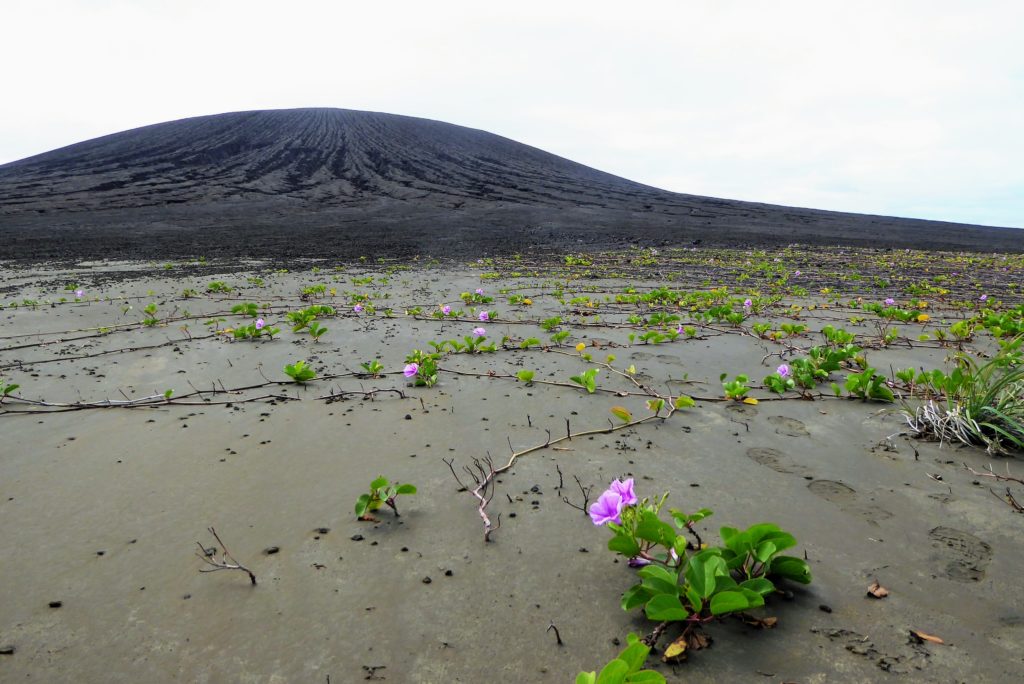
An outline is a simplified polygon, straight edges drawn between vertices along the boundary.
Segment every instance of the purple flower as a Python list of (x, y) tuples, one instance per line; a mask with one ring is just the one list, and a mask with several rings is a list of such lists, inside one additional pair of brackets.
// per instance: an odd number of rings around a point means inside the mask
[(415, 363), (410, 363), (405, 366), (403, 371), (404, 377), (411, 378), (417, 375), (419, 368), (418, 364), (414, 362)]
[(895, 304), (895, 300), (892, 298), (887, 298), (884, 300), (884, 304), (888, 306), (892, 306)]
[(790, 373), (790, 367), (786, 364), (782, 364), (777, 368), (777, 372), (780, 377), (785, 378), (789, 377)]
[(353, 308), (354, 313), (359, 313), (363, 311), (363, 306), (360, 304), (356, 304)]
[(684, 326), (681, 324), (679, 324), (676, 330), (676, 333), (682, 335), (680, 334), (684, 334)]
[(255, 322), (255, 327), (257, 330), (261, 330), (265, 325), (265, 320), (261, 318), (257, 318)]
[(796, 271), (795, 271), (794, 275), (797, 277), (801, 276), (801, 272), (802, 271), (798, 270)]
[(444, 305), (442, 308), (442, 313), (446, 316), (450, 315), (451, 311), (451, 306), (449, 305)]
[(621, 496), (616, 492), (610, 489), (601, 494), (597, 501), (590, 506), (589, 514), (594, 524), (599, 526), (611, 522), (621, 525), (621, 519), (620, 515), (623, 507), (623, 501)]
[(477, 288), (474, 292), (478, 295), (483, 295), (484, 293), (483, 289), (481, 288)]
[(651, 561), (640, 557), (636, 556), (628, 559), (628, 566), (632, 568), (638, 568), (646, 566), (651, 564)]
[(487, 322), (489, 319), (489, 313), (486, 311), (481, 311), (479, 314), (479, 320), (482, 322)]
[(634, 481), (632, 477), (623, 482), (617, 479), (612, 481), (608, 491), (612, 491), (619, 495), (622, 500), (623, 504), (627, 506), (636, 504), (638, 500), (634, 492)]
[(481, 337), (486, 335), (486, 330), (482, 327), (478, 327), (473, 329), (473, 334), (478, 337)]
[(745, 307), (743, 308), (750, 309), (752, 306), (752, 300), (748, 298), (744, 302), (743, 306)]
[(81, 289), (75, 289), (74, 294), (77, 299), (81, 299), (84, 295), (84, 291)]
[(987, 294), (983, 294), (979, 297), (979, 301), (984, 302), (987, 300)]

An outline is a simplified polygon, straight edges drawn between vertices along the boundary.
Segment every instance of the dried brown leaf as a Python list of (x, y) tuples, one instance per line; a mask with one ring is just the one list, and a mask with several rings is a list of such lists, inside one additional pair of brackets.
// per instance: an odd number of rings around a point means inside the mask
[(943, 644), (945, 643), (943, 639), (937, 636), (932, 635), (916, 630), (910, 630), (910, 634), (913, 639), (917, 640), (918, 643), (922, 643), (925, 641), (938, 644)]
[(777, 617), (772, 616), (761, 618), (745, 613), (741, 613), (740, 617), (745, 624), (764, 629), (770, 629), (775, 627), (778, 621)]
[(868, 588), (867, 591), (868, 595), (879, 599), (887, 597), (889, 595), (889, 591), (884, 587), (879, 584), (876, 579)]

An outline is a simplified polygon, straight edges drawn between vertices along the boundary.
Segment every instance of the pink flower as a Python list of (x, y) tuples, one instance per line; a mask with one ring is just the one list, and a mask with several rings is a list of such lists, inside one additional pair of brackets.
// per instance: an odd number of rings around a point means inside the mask
[(987, 294), (983, 294), (979, 297), (979, 301), (984, 302), (987, 300)]
[(363, 311), (363, 306), (360, 304), (356, 304), (353, 308), (354, 313), (359, 313)]
[(76, 289), (74, 292), (76, 299), (80, 299), (84, 296), (84, 291), (81, 289)]
[(745, 307), (743, 308), (750, 309), (752, 306), (752, 300), (748, 298), (744, 302), (743, 306)]
[(265, 325), (265, 323), (264, 319), (260, 318), (258, 318), (255, 322), (255, 327), (257, 330), (261, 330)]
[(684, 334), (684, 328), (682, 324), (679, 324), (676, 330), (676, 333), (682, 335), (680, 334)]
[(486, 311), (481, 311), (479, 314), (479, 320), (482, 322), (487, 322), (489, 319), (489, 313)]
[(481, 288), (477, 288), (474, 292), (478, 295), (483, 295), (484, 293), (483, 289)]
[(634, 481), (632, 477), (624, 481), (621, 481), (617, 479), (612, 481), (608, 490), (618, 494), (621, 498), (624, 505), (632, 505), (636, 504), (638, 500), (634, 492)]
[(798, 270), (796, 271), (795, 271), (794, 275), (797, 277), (801, 276), (801, 272), (802, 271)]
[(886, 298), (884, 301), (885, 305), (889, 306), (893, 306), (895, 304), (895, 300), (892, 298)]
[(408, 363), (404, 368), (403, 373), (406, 378), (411, 378), (417, 375), (419, 368), (418, 363)]
[(473, 334), (478, 337), (482, 337), (486, 335), (486, 330), (482, 327), (477, 327), (473, 329)]
[(450, 315), (451, 311), (451, 307), (450, 305), (446, 305), (442, 307), (442, 313), (446, 316)]
[(602, 493), (598, 500), (590, 506), (589, 514), (594, 524), (599, 526), (611, 522), (621, 525), (621, 511), (624, 504), (621, 496), (616, 492), (609, 489)]
[(780, 377), (785, 378), (789, 377), (790, 373), (790, 367), (786, 364), (782, 364), (777, 368), (777, 372)]

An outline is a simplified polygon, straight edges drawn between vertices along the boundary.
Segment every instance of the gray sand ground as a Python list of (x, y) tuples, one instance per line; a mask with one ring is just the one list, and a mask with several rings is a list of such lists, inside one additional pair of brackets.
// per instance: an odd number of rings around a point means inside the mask
[[(523, 457), (501, 480), (490, 510), (502, 523), (486, 545), (472, 498), (459, 491), (442, 459), (455, 457), (456, 468), (489, 453), (502, 464), (510, 453), (566, 431), (605, 427), (614, 404), (642, 414), (642, 400), (446, 372), (434, 388), (411, 388), (400, 373), (406, 353), (429, 342), (467, 334), (477, 324), (405, 316), (412, 305), (428, 313), (479, 286), (494, 296), (501, 321), (484, 324), (497, 335), (550, 337), (532, 322), (563, 312), (544, 277), (481, 281), (479, 266), (392, 272), (387, 286), (355, 287), (350, 279), (380, 272), (368, 267), (273, 274), (267, 265), (248, 264), (201, 276), (98, 264), (91, 267), (5, 270), (2, 301), (74, 299), (57, 284), (83, 282), (85, 301), (0, 310), (0, 373), (24, 399), (74, 403), (216, 388), (230, 389), (281, 380), (284, 363), (308, 358), (321, 375), (348, 373), (378, 354), (387, 374), (378, 379), (343, 377), (309, 384), (265, 387), (153, 408), (14, 413), (42, 408), (7, 400), (0, 415), (0, 645), (16, 649), (0, 658), (1, 681), (349, 682), (372, 678), (393, 682), (571, 681), (578, 671), (597, 669), (615, 655), (628, 632), (648, 633), (654, 624), (619, 609), (619, 595), (633, 583), (634, 572), (604, 548), (609, 534), (560, 499), (581, 500), (573, 476), (601, 491), (614, 476), (634, 476), (641, 496), (671, 491), (670, 504), (685, 509), (712, 508), (704, 536), (716, 540), (718, 526), (773, 521), (795, 534), (812, 567), (814, 582), (770, 601), (763, 614), (778, 616), (778, 628), (763, 632), (731, 620), (708, 628), (715, 645), (677, 666), (648, 661), (671, 681), (789, 682), (864, 681), (1007, 682), (1024, 672), (1024, 594), (1019, 581), (1024, 535), (1021, 519), (960, 464), (980, 469), (993, 460), (982, 451), (888, 436), (905, 429), (897, 406), (843, 400), (763, 401), (756, 406), (707, 401), (666, 421), (570, 442)], [(701, 339), (629, 347), (624, 328), (572, 325), (569, 341), (624, 346), (592, 351), (599, 360), (609, 353), (652, 383), (703, 397), (721, 397), (719, 373), (747, 372), (756, 383), (779, 362), (760, 358), (779, 347), (749, 336), (702, 331)], [(272, 302), (271, 321), (298, 307), (301, 288), (321, 281), (337, 288), (338, 317), (323, 321), (330, 330), (318, 344), (287, 329), (272, 342), (232, 342), (209, 334), (202, 321), (240, 301)], [(444, 369), (503, 374), (532, 367), (538, 379), (561, 380), (585, 367), (570, 345), (559, 352), (535, 350), (445, 358)], [(368, 482), (379, 473), (418, 485), (419, 494), (399, 500), (400, 519), (382, 511), (379, 524), (356, 521), (351, 507)], [(210, 545), (209, 524), (259, 577), (256, 588), (239, 572), (200, 573), (195, 541)], [(941, 366), (948, 349), (903, 347), (869, 353), (874, 367)], [(149, 301), (159, 302), (161, 316), (189, 309), (191, 341), (178, 322), (146, 328), (138, 324)], [(343, 292), (375, 290), (378, 315), (352, 315)], [(214, 279), (245, 288), (228, 296), (177, 297), (185, 287), (202, 291)], [(317, 399), (338, 390), (363, 391), (395, 387), (407, 393), (331, 401)], [(818, 309), (803, 316), (813, 331), (849, 313)], [(73, 331), (120, 324), (128, 328), (72, 342)], [(533, 297), (533, 307), (509, 306), (503, 287)], [(910, 629), (941, 636), (945, 644), (911, 643)], [(865, 597), (875, 578), (892, 592), (884, 601)], [(622, 282), (586, 281), (593, 290), (621, 290)], [(243, 402), (267, 392), (302, 399)], [(247, 286), (245, 277), (264, 275), (266, 287)], [(566, 645), (557, 646), (550, 625), (556, 624)]]

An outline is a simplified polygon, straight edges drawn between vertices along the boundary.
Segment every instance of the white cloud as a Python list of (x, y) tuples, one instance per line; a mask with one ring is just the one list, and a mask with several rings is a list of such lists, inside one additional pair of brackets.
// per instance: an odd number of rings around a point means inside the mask
[(1024, 6), (1017, 2), (649, 2), (631, 6), (608, 2), (425, 3), (251, 2), (67, 0), (5, 3), (0, 10), (0, 60), (6, 65), (0, 118), (0, 163), (94, 136), (174, 118), (244, 109), (331, 105), (424, 116), (492, 131), (619, 175), (682, 192), (827, 208), (1024, 226), (1024, 132), (1024, 52), (1017, 47)]

